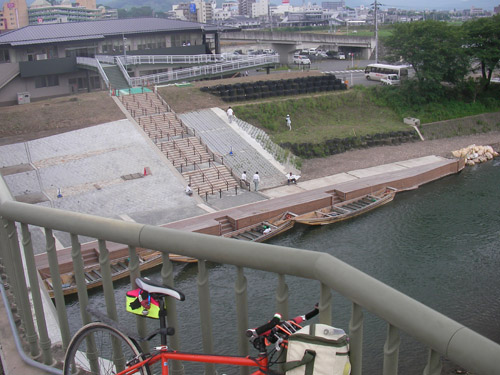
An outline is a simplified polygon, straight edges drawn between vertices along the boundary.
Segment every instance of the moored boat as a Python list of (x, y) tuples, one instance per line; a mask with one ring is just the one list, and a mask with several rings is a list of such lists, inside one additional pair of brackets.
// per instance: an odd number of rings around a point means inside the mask
[[(87, 289), (95, 288), (102, 285), (102, 276), (101, 267), (99, 263), (99, 252), (95, 243), (91, 243), (82, 245), (82, 257), (84, 264), (84, 274)], [(118, 244), (108, 243), (111, 276), (113, 281), (126, 277), (130, 275), (129, 264), (128, 248)], [(57, 251), (58, 262), (63, 294), (66, 295), (72, 294), (77, 292), (76, 282), (71, 254), (71, 248)], [(43, 253), (35, 256), (35, 263), (44, 285), (48, 292), (50, 297), (54, 298), (53, 283), (49, 266), (47, 253)], [(139, 261), (139, 268), (141, 271), (149, 269), (162, 264), (162, 253), (158, 251), (138, 248), (136, 250)], [(184, 256), (173, 254), (169, 254), (170, 261), (191, 263), (197, 261), (196, 259)]]
[(309, 225), (325, 225), (349, 219), (370, 211), (387, 203), (393, 200), (397, 190), (391, 187), (387, 187), (360, 197), (345, 201), (297, 216), (293, 220), (296, 222)]
[(291, 212), (287, 211), (271, 219), (224, 234), (223, 237), (224, 237), (253, 242), (262, 242), (267, 240), (292, 228), (294, 224), (293, 218), (297, 216), (297, 215)]

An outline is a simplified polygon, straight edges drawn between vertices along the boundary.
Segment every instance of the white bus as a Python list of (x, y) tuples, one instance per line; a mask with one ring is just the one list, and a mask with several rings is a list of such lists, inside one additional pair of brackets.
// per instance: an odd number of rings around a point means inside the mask
[(386, 78), (390, 74), (394, 74), (398, 75), (399, 79), (402, 80), (408, 78), (408, 72), (409, 66), (405, 65), (397, 65), (375, 64), (369, 64), (365, 69), (365, 75), (367, 80), (380, 80)]

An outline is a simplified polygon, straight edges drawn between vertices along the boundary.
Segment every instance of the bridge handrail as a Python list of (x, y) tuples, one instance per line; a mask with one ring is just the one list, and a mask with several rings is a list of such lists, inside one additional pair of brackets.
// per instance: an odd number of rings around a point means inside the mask
[(133, 86), (143, 86), (149, 84), (158, 84), (177, 81), (201, 76), (219, 74), (231, 71), (240, 70), (266, 64), (278, 63), (279, 57), (274, 55), (255, 55), (244, 58), (236, 59), (231, 61), (202, 66), (198, 66), (176, 70), (174, 71), (132, 78), (131, 81)]
[(120, 58), (115, 58), (116, 63), (122, 73), (122, 74), (126, 80), (129, 87), (132, 86), (131, 78), (128, 73), (127, 70), (122, 62)]
[[(80, 246), (77, 240), (78, 235), (99, 239), (100, 244), (109, 241), (128, 245), (131, 252), (136, 247), (158, 250), (168, 255), (172, 251), (178, 254), (198, 259), (203, 270), (205, 261), (242, 267), (321, 281), (322, 300), (320, 304), (320, 321), (327, 324), (331, 321), (331, 309), (323, 303), (330, 304), (329, 298), (323, 294), (332, 289), (353, 301), (353, 310), (361, 307), (375, 314), (389, 323), (389, 331), (401, 329), (421, 342), (431, 348), (428, 365), (432, 365), (438, 353), (476, 374), (497, 374), (500, 367), (500, 346), (470, 329), (326, 253), (241, 241), (234, 247), (234, 240), (213, 236), (124, 221), (29, 204), (14, 201), (2, 176), (0, 180), (0, 212), (2, 223), (0, 230), (0, 242), (3, 260), (12, 262), (5, 267), (11, 277), (13, 270), (10, 265), (22, 263), (15, 222), (21, 223), (25, 255), (32, 251), (31, 238), (27, 229), (29, 224), (45, 228), (47, 240), (47, 252), (56, 252), (51, 232), (55, 230), (71, 234), (74, 252), (78, 253)], [(358, 339), (351, 331), (351, 354), (354, 375), (361, 374), (360, 350)], [(13, 291), (19, 290), (16, 300), (21, 303), (27, 299), (28, 292), (22, 271), (15, 275), (17, 284)], [(84, 309), (87, 302), (83, 274), (79, 288), (80, 303)], [(56, 306), (65, 312), (63, 294), (55, 288)], [(114, 295), (110, 278), (110, 285), (104, 284), (105, 296)], [(109, 311), (116, 313), (116, 304), (105, 297)], [(25, 323), (28, 331), (26, 336), (35, 335), (33, 321), (30, 326)], [(425, 374), (439, 374), (436, 368), (426, 369)], [(69, 338), (69, 328), (63, 333), (63, 342)], [(349, 325), (353, 331), (358, 329), (357, 324), (363, 321)], [(386, 372), (384, 362), (384, 374), (396, 374), (398, 370)], [(42, 308), (41, 316), (36, 315), (36, 320), (44, 319)], [(29, 272), (31, 254), (26, 260)], [(24, 319), (35, 319), (29, 314), (25, 314)], [(30, 294), (39, 289), (32, 285)], [(62, 311), (60, 318), (67, 318)], [(19, 262), (13, 261), (18, 256)]]

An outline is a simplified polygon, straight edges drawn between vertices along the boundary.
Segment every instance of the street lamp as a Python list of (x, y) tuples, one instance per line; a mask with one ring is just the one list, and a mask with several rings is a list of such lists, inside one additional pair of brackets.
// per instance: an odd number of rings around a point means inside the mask
[(125, 65), (126, 70), (127, 68), (127, 61), (126, 50), (126, 46), (125, 41), (128, 39), (123, 35), (125, 34), (122, 34), (123, 42), (124, 59)]

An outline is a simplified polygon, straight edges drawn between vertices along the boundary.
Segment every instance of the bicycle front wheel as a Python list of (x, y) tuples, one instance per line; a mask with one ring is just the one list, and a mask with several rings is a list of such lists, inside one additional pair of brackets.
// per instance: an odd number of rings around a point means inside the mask
[[(118, 330), (104, 323), (97, 322), (84, 325), (73, 337), (67, 349), (64, 361), (63, 374), (66, 375), (83, 374), (88, 375), (110, 375), (119, 373), (131, 365), (133, 361), (141, 360), (141, 353), (137, 346), (125, 335)], [(144, 368), (139, 368), (136, 373), (143, 375), (147, 375), (148, 371)]]

